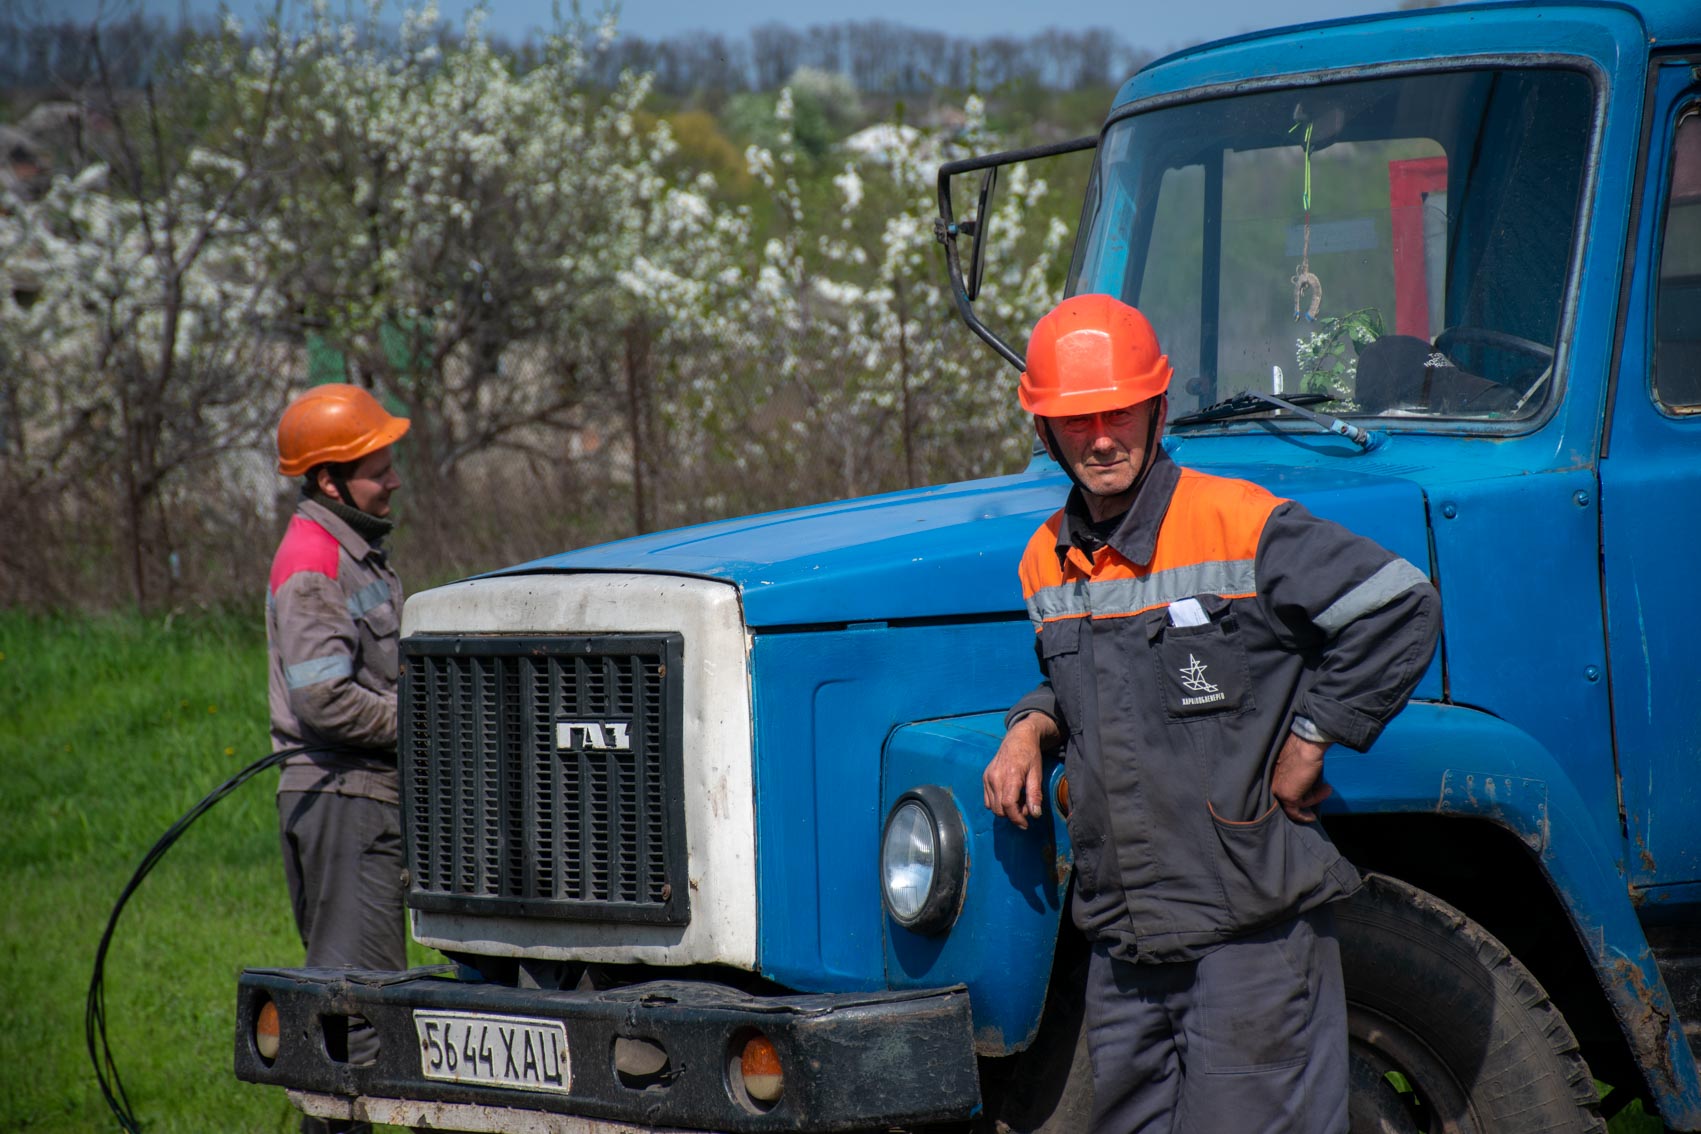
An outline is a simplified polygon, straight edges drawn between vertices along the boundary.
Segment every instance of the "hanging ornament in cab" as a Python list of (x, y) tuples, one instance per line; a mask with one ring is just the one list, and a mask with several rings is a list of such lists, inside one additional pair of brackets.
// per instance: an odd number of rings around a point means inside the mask
[[(1295, 121), (1289, 132), (1304, 127), (1303, 142), (1303, 165), (1302, 204), (1304, 212), (1301, 259), (1290, 282), (1293, 286), (1294, 320), (1299, 321), (1302, 316), (1308, 321), (1315, 321), (1320, 309), (1322, 292), (1320, 280), (1309, 268), (1309, 252), (1311, 229), (1311, 156), (1313, 125), (1304, 115), (1303, 104), (1296, 104), (1294, 113)], [(1309, 304), (1305, 302), (1306, 291), (1310, 292)]]

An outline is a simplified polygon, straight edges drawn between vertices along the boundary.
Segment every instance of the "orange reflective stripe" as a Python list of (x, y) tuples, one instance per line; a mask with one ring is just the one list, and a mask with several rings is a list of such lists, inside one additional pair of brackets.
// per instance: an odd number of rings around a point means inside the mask
[(1057, 540), (1064, 514), (1060, 510), (1035, 532), (1025, 551), (1020, 573), (1031, 619), (1037, 624), (1066, 617), (1121, 617), (1140, 613), (1195, 594), (1218, 594), (1230, 599), (1256, 595), (1255, 561), (1260, 537), (1272, 511), (1286, 501), (1253, 484), (1182, 469), (1158, 536), (1151, 564), (1135, 564), (1110, 547), (1100, 548), (1087, 571), (1078, 556), (1058, 557)]
[(1056, 553), (1056, 544), (1064, 513), (1060, 509), (1037, 529), (1030, 538), (1019, 566), (1019, 573), (1025, 598), (1031, 598), (1035, 592), (1045, 587), (1056, 585), (1063, 580)]
[(1254, 561), (1263, 529), (1271, 513), (1285, 501), (1249, 482), (1216, 477), (1183, 469), (1160, 533), (1150, 571), (1155, 572), (1209, 562)]

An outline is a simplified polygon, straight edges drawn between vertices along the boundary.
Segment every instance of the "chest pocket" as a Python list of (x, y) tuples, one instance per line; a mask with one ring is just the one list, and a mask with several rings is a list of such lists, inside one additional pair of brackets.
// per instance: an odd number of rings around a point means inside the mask
[(1151, 645), (1158, 687), (1162, 690), (1166, 716), (1174, 720), (1248, 711), (1254, 707), (1245, 642), (1228, 599), (1206, 594), (1195, 599), (1207, 617), (1200, 625), (1171, 626), (1166, 618), (1153, 620)]
[(399, 612), (387, 582), (376, 578), (347, 599), (348, 610), (360, 634), (360, 669), (393, 686), (398, 672), (398, 648)]
[(350, 618), (365, 622), (372, 630), (374, 634), (381, 637), (395, 631), (398, 626), (397, 614), (388, 583), (382, 579), (374, 579), (346, 600)]

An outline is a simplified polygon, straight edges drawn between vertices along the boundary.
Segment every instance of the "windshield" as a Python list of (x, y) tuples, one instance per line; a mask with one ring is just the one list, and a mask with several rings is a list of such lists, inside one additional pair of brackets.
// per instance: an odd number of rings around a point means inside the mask
[(1194, 102), (1132, 115), (1109, 125), (1100, 148), (1067, 291), (1111, 293), (1139, 307), (1151, 320), (1177, 371), (1170, 389), (1172, 419), (1244, 391), (1328, 394), (1332, 413), (1435, 420), (1524, 418), (1537, 413), (1554, 387), (1552, 372), (1593, 117), (1591, 81), (1574, 70), (1467, 70), (1313, 86)]

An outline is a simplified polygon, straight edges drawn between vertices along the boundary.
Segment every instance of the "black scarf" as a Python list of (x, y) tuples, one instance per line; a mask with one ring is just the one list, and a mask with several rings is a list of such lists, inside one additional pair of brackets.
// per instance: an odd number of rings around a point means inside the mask
[(343, 521), (371, 546), (378, 548), (394, 526), (391, 520), (374, 516), (326, 495), (313, 486), (304, 489), (304, 496), (315, 501)]

